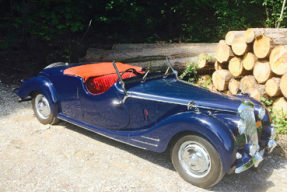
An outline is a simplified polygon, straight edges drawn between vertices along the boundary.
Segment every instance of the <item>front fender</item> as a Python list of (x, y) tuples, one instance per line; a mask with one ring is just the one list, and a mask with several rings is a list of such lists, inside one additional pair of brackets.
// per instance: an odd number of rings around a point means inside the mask
[(56, 115), (57, 115), (57, 109), (56, 105), (58, 101), (57, 94), (55, 89), (53, 85), (49, 79), (45, 77), (41, 76), (37, 76), (29, 79), (23, 82), (20, 88), (14, 91), (20, 98), (24, 99), (28, 96), (33, 92), (39, 92), (43, 94), (48, 100), (51, 106), (50, 105), (53, 114)]
[(202, 113), (197, 113), (185, 112), (183, 113), (177, 114), (169, 117), (156, 124), (149, 133), (145, 134), (145, 136), (153, 138), (158, 138), (159, 140), (158, 146), (152, 150), (159, 152), (165, 151), (168, 145), (173, 138), (178, 135), (182, 133), (188, 132), (199, 135), (207, 139), (215, 148), (218, 152), (221, 158), (223, 167), (228, 174), (231, 170), (232, 165), (236, 159), (235, 157), (236, 151), (235, 142), (235, 138), (231, 130), (220, 120), (215, 117), (207, 115)]

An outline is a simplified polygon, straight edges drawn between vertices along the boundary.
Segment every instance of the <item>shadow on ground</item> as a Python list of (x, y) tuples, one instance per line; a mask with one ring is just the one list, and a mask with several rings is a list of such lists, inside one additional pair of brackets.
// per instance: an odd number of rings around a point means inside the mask
[[(274, 183), (271, 181), (269, 179), (272, 174), (274, 169), (280, 169), (284, 168), (287, 164), (286, 159), (279, 156), (271, 156), (273, 155), (265, 157), (263, 162), (260, 164), (258, 168), (251, 168), (251, 169), (239, 174), (232, 174), (230, 175), (226, 174), (220, 183), (215, 186), (207, 189), (213, 191), (255, 191), (266, 191), (270, 188), (274, 186)], [(170, 170), (175, 171), (171, 162), (170, 157), (169, 148), (163, 153), (158, 153), (147, 151), (116, 141), (86, 130), (65, 122), (61, 122), (60, 125), (96, 140), (120, 149), (130, 153), (160, 166), (166, 168)], [(236, 188), (236, 186), (240, 186), (240, 188)], [(183, 179), (182, 182), (186, 182)]]

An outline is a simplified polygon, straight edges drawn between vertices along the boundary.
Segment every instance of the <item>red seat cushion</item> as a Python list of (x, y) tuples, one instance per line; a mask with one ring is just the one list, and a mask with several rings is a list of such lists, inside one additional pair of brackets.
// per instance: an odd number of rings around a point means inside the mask
[[(118, 77), (118, 75), (116, 74), (110, 74), (108, 75), (100, 76), (96, 77), (92, 77), (87, 80), (86, 82), (86, 86), (89, 92), (93, 94), (100, 94), (106, 91), (117, 81)], [(130, 72), (126, 72), (122, 75), (122, 79), (130, 78), (135, 76), (135, 74)]]

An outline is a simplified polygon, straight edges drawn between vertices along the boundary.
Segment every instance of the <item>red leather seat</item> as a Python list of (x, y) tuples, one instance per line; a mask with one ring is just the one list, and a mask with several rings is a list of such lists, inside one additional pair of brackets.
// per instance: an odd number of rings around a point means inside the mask
[[(106, 91), (117, 81), (118, 77), (118, 75), (116, 74), (109, 74), (103, 76), (93, 77), (89, 78), (86, 82), (86, 86), (89, 92), (93, 94), (100, 94)], [(130, 72), (126, 72), (122, 75), (122, 79), (130, 78), (135, 76), (135, 74)]]

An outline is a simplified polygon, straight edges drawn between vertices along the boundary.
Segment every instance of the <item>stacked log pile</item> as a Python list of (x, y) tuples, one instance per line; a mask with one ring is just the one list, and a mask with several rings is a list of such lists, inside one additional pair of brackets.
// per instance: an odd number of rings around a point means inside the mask
[(287, 29), (249, 29), (246, 31), (231, 31), (226, 34), (225, 39), (220, 41), (217, 47), (215, 56), (216, 60), (214, 67), (216, 71), (213, 73), (212, 78), (214, 86), (217, 90), (228, 92), (232, 94), (237, 94), (239, 90), (244, 93), (248, 93), (253, 97), (258, 100), (263, 96), (268, 98), (274, 100), (273, 107), (277, 112), (283, 109), (283, 111), (287, 112), (287, 36)]

